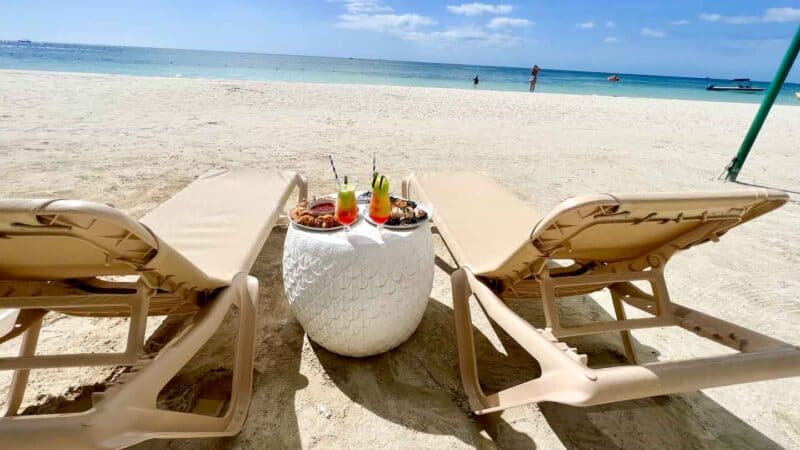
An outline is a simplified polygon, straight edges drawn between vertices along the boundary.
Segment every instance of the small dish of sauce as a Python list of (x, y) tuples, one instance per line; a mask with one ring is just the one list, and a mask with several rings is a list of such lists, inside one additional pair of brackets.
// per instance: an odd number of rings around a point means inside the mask
[(311, 202), (308, 206), (308, 211), (315, 215), (319, 215), (334, 214), (335, 210), (335, 204), (334, 200), (330, 199), (319, 199)]

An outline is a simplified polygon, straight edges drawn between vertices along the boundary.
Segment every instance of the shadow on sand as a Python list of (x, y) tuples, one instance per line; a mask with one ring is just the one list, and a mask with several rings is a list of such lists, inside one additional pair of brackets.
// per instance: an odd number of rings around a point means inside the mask
[(800, 191), (792, 190), (780, 187), (769, 186), (758, 184), (750, 183), (738, 180), (733, 182), (733, 183), (745, 186), (752, 187), (764, 188), (768, 189), (779, 190), (787, 193), (788, 194), (795, 194), (800, 195)]
[[(432, 298), (418, 330), (405, 344), (383, 355), (360, 359), (338, 356), (313, 343), (311, 347), (326, 377), (350, 399), (381, 418), (420, 433), (453, 436), (464, 444), (480, 448), (532, 448), (553, 446), (553, 441), (536, 442), (534, 438), (549, 435), (548, 425), (561, 444), (570, 449), (599, 448), (781, 448), (777, 444), (700, 392), (657, 397), (586, 408), (579, 408), (550, 403), (520, 408), (516, 414), (471, 415), (459, 377), (453, 315), (449, 300)], [(304, 333), (292, 316), (282, 291), (280, 265), (283, 234), (276, 232), (271, 236), (253, 271), (262, 283), (253, 401), (242, 433), (232, 438), (195, 440), (151, 441), (138, 446), (142, 448), (299, 448), (303, 445), (298, 427), (295, 393), (309, 383), (300, 372)], [(486, 392), (493, 392), (536, 377), (541, 373), (537, 362), (500, 329), (484, 319), (482, 327), (496, 336), (492, 339), (475, 327), (480, 376)], [(569, 344), (588, 354), (593, 366), (619, 364), (625, 362), (619, 337), (615, 334), (589, 336), (569, 340)], [(571, 317), (612, 320), (605, 310), (589, 295), (563, 302), (562, 314)], [(543, 314), (537, 301), (515, 300), (508, 303), (518, 314), (535, 324), (543, 324)], [(658, 352), (634, 340), (637, 355), (645, 362), (656, 361)], [(453, 270), (440, 258), (437, 263), (446, 274)], [(210, 345), (211, 351), (221, 344), (214, 337)], [(474, 319), (482, 313), (473, 305)]]
[[(281, 262), (284, 234), (277, 229), (268, 239), (251, 272), (260, 281), (253, 387), (251, 403), (243, 429), (239, 435), (227, 438), (192, 439), (188, 440), (150, 440), (133, 447), (137, 449), (224, 449), (245, 447), (254, 449), (273, 448), (302, 448), (295, 407), (295, 393), (307, 385), (309, 381), (300, 372), (301, 355), (304, 337), (304, 331), (293, 318), (282, 289), (274, 288), (282, 286)], [(220, 369), (209, 365), (230, 361), (237, 320), (229, 313), (220, 329), (172, 382), (185, 385), (201, 379), (203, 374)], [(225, 387), (229, 390), (230, 385), (226, 383)]]
[[(313, 343), (311, 347), (326, 377), (351, 400), (379, 417), (420, 433), (455, 437), (464, 444), (478, 448), (532, 448), (553, 446), (554, 442), (535, 438), (550, 435), (549, 427), (561, 444), (570, 449), (598, 448), (718, 448), (725, 447), (778, 449), (778, 445), (700, 392), (657, 397), (584, 408), (548, 403), (520, 408), (511, 414), (471, 415), (459, 377), (453, 315), (449, 300), (432, 298), (418, 330), (405, 344), (383, 355), (360, 359), (338, 356)], [(273, 233), (253, 270), (262, 283), (255, 383), (252, 404), (243, 432), (234, 438), (178, 441), (151, 441), (141, 448), (231, 448), (241, 445), (250, 448), (298, 448), (302, 446), (295, 407), (295, 393), (308, 382), (299, 372), (304, 333), (292, 316), (282, 291), (280, 270), (282, 233)], [(493, 392), (539, 376), (540, 370), (537, 362), (500, 329), (487, 321), (473, 301), (474, 321), (495, 339), (474, 326), (481, 379), (487, 392)], [(576, 337), (568, 342), (588, 355), (593, 367), (625, 363), (621, 342), (616, 334)], [(561, 302), (564, 319), (612, 320), (605, 310), (589, 295)], [(515, 300), (508, 303), (518, 314), (535, 324), (543, 324), (543, 313), (537, 301)], [(656, 361), (658, 352), (634, 340), (638, 356), (643, 362)], [(437, 266), (447, 274), (454, 269), (437, 257)]]
[[(424, 433), (452, 434), (467, 444), (482, 447), (497, 445), (502, 448), (536, 448), (533, 437), (516, 429), (498, 414), (474, 416), (470, 413), (457, 368), (452, 309), (432, 298), (422, 324), (409, 341), (387, 354), (365, 359), (355, 359), (338, 356), (314, 344), (314, 349), (328, 376), (348, 397), (383, 418)], [(599, 448), (744, 448), (777, 449), (781, 447), (700, 392), (693, 392), (583, 408), (551, 403), (539, 404), (539, 410), (564, 446), (571, 449)], [(537, 362), (500, 329), (494, 327), (505, 353), (498, 351), (486, 336), (474, 328), (478, 355), (481, 362), (478, 370), (486, 392), (494, 392), (539, 376), (540, 370)], [(610, 335), (573, 339), (569, 343), (588, 353), (593, 366), (625, 363), (621, 341)], [(544, 314), (535, 302), (519, 300), (511, 306), (525, 318), (542, 324)], [(400, 367), (415, 364), (426, 372), (431, 381), (430, 385), (415, 385)], [(585, 296), (574, 305), (585, 315), (589, 306), (590, 314), (612, 319), (591, 297)], [(634, 341), (637, 353), (643, 362), (656, 361), (657, 351)], [(457, 404), (464, 418), (469, 417), (474, 426), (470, 427), (447, 407), (447, 403)], [(449, 402), (440, 398), (443, 391), (449, 398)], [(526, 409), (524, 413), (532, 421)]]
[[(583, 408), (554, 403), (541, 403), (539, 408), (550, 426), (565, 447), (571, 449), (598, 448), (692, 448), (743, 448), (778, 449), (782, 447), (699, 391), (639, 399)], [(531, 378), (519, 377), (512, 379), (505, 374), (508, 359), (515, 361), (510, 371), (519, 364), (515, 360), (527, 360), (536, 367), (535, 361), (499, 327), (492, 324), (509, 357), (492, 359), (493, 355), (480, 354), (481, 361), (494, 365), (494, 369), (481, 371), (481, 378), (487, 391), (491, 392), (523, 382)], [(576, 337), (564, 339), (569, 345), (588, 355), (590, 367), (600, 367), (627, 364), (621, 340), (616, 332), (598, 335)], [(615, 320), (589, 295), (560, 302), (560, 314), (564, 317), (578, 317), (604, 321)], [(521, 299), (510, 301), (509, 306), (525, 319), (541, 326), (545, 321), (540, 302)], [(633, 345), (641, 364), (658, 361), (659, 351), (633, 339)]]
[[(647, 398), (583, 408), (554, 403), (541, 403), (539, 409), (553, 431), (565, 447), (572, 449), (595, 448), (744, 448), (777, 449), (783, 448), (699, 391), (694, 392)], [(477, 302), (472, 300), (473, 323), (479, 315), (490, 324), (504, 351), (499, 353), (485, 336), (474, 327), (479, 364), (479, 374), (485, 393), (495, 392), (538, 377), (541, 373), (538, 363), (497, 325), (487, 319)], [(588, 355), (590, 367), (600, 367), (627, 364), (621, 339), (617, 332), (564, 339), (569, 345)], [(592, 321), (611, 321), (616, 320), (591, 296), (585, 295), (559, 301), (560, 315), (564, 323)], [(526, 299), (508, 300), (508, 305), (520, 316), (537, 326), (542, 326), (545, 322), (543, 310), (539, 301)], [(658, 361), (659, 351), (633, 339), (634, 347), (641, 364)], [(437, 266), (449, 274), (456, 269), (437, 256)]]
[(413, 430), (428, 434), (450, 434), (467, 444), (482, 448), (493, 447), (492, 442), (505, 447), (530, 448), (536, 447), (532, 438), (515, 430), (499, 416), (475, 421), (469, 410), (458, 378), (457, 355), (455, 346), (452, 309), (431, 298), (419, 328), (407, 342), (394, 350), (378, 356), (357, 359), (339, 356), (326, 350), (317, 344), (311, 344), (326, 373), (339, 389), (351, 399), (383, 418)]

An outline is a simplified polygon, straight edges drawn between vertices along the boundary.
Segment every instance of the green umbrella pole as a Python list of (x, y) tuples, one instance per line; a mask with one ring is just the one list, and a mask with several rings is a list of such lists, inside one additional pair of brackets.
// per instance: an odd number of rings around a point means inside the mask
[(798, 26), (793, 39), (783, 58), (780, 66), (774, 78), (740, 147), (737, 154), (731, 162), (726, 179), (729, 181), (735, 181), (752, 147), (775, 100), (781, 89), (800, 50), (800, 26)]

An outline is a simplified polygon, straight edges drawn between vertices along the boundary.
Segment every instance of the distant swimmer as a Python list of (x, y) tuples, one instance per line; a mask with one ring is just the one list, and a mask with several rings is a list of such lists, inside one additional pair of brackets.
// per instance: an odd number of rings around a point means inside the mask
[(529, 89), (531, 93), (534, 92), (536, 84), (538, 79), (538, 75), (540, 71), (540, 69), (538, 65), (534, 65), (532, 69), (531, 70), (531, 75), (529, 81), (530, 85)]
[(477, 87), (479, 83), (479, 78), (477, 74), (473, 79), (474, 87)]

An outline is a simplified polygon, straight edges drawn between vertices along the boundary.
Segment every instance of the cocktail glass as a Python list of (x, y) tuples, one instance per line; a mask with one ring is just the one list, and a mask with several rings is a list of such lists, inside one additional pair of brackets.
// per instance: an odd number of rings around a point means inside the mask
[(344, 176), (344, 184), (340, 186), (337, 195), (335, 210), (335, 217), (337, 221), (343, 225), (345, 232), (350, 232), (350, 225), (354, 223), (358, 217), (358, 206), (355, 193), (356, 181), (353, 177)]
[(389, 219), (391, 212), (391, 205), (389, 195), (389, 181), (384, 175), (377, 175), (373, 177), (372, 190), (370, 202), (369, 215), (372, 220), (377, 226), (379, 230), (383, 231), (383, 224)]

